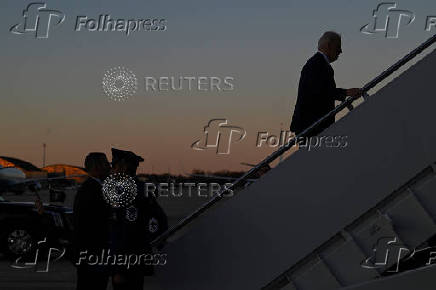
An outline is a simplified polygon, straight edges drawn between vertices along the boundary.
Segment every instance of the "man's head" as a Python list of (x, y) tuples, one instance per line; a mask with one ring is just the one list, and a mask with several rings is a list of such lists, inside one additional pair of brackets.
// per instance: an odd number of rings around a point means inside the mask
[(85, 159), (85, 170), (87, 171), (89, 175), (96, 178), (103, 179), (107, 177), (109, 175), (110, 171), (110, 165), (105, 154), (100, 152), (92, 152), (87, 155)]
[(342, 52), (341, 45), (341, 37), (338, 33), (331, 31), (326, 31), (321, 37), (318, 42), (318, 50), (324, 53), (328, 58), (330, 62), (333, 62), (337, 60), (339, 56)]
[(113, 148), (112, 149), (112, 163), (113, 171), (117, 173), (122, 173), (126, 174), (130, 176), (134, 176), (136, 175), (136, 171), (138, 167), (140, 162), (144, 161), (144, 159), (130, 151), (126, 151)]

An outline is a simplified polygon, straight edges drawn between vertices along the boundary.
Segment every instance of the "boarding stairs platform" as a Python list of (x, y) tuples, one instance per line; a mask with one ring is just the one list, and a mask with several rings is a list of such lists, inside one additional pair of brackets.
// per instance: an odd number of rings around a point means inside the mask
[[(383, 258), (386, 253), (394, 253), (400, 249), (414, 250), (431, 246), (436, 232), (436, 181), (435, 172), (436, 150), (436, 87), (435, 83), (436, 51), (430, 53), (375, 93), (368, 96), (370, 90), (423, 51), (430, 48), (436, 41), (436, 34), (363, 87), (365, 101), (320, 134), (324, 136), (346, 136), (348, 144), (342, 148), (321, 147), (311, 151), (300, 149), (252, 184), (224, 202), (223, 194), (218, 195), (155, 240), (154, 245), (165, 245), (162, 251), (167, 254), (167, 265), (156, 269), (156, 276), (163, 289), (209, 290), (216, 289), (280, 289), (311, 290), (348, 289), (375, 289), (398, 278), (414, 280), (435, 269), (431, 266), (421, 265), (417, 268), (410, 267), (412, 259), (407, 251), (397, 259)], [(272, 154), (236, 181), (232, 185), (239, 186), (259, 170), (281, 156), (295, 144), (295, 139)], [(317, 127), (322, 120), (349, 107), (357, 99), (349, 98), (331, 112), (296, 137), (304, 137)], [(416, 289), (426, 290), (425, 285)], [(410, 265), (406, 270), (401, 265)]]

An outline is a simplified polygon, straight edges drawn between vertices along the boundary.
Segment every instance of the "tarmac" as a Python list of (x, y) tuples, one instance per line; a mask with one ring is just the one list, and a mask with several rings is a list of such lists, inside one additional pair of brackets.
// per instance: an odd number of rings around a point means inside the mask
[[(62, 258), (51, 263), (48, 272), (37, 272), (42, 269), (41, 266), (23, 269), (19, 269), (11, 267), (12, 262), (7, 260), (0, 254), (0, 290), (10, 290), (14, 289), (27, 290), (39, 289), (44, 290), (71, 290), (75, 289), (76, 277), (76, 269), (73, 264), (66, 259)], [(167, 214), (170, 226), (174, 225), (181, 219), (209, 200), (211, 195), (206, 196), (194, 194), (189, 195), (184, 189), (182, 196), (173, 196), (171, 195), (158, 197), (158, 201)], [(158, 283), (157, 279), (153, 277), (145, 277), (144, 289), (151, 290), (161, 290)], [(7, 200), (16, 201), (34, 201), (35, 197), (27, 193), (19, 196), (8, 195), (4, 196)], [(66, 201), (61, 205), (72, 207), (76, 190), (70, 190), (66, 192)], [(40, 195), (44, 203), (48, 201), (48, 192), (41, 192)], [(113, 289), (109, 281), (107, 289)]]

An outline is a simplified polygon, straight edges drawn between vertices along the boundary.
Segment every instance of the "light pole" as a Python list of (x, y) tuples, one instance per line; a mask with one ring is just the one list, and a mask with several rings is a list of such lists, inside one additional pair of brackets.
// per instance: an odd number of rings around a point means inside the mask
[(46, 143), (43, 143), (43, 167), (45, 167), (46, 161)]

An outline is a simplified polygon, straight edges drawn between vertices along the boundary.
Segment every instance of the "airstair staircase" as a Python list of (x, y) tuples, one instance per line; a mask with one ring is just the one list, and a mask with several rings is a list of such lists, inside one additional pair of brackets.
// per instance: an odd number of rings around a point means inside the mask
[[(402, 287), (414, 282), (418, 290), (435, 289), (431, 284), (420, 285), (429, 280), (436, 268), (426, 264), (430, 257), (423, 257), (423, 253), (430, 254), (436, 232), (436, 55), (436, 49), (370, 97), (367, 92), (413, 58), (436, 42), (436, 34), (365, 86), (365, 101), (319, 135), (328, 136), (347, 136), (348, 145), (343, 148), (320, 147), (312, 151), (300, 149), (257, 181), (226, 201), (219, 195), (180, 222), (154, 241), (154, 246), (167, 242), (162, 251), (167, 254), (167, 265), (157, 269), (157, 278), (163, 289), (282, 289), (305, 290), (354, 289), (407, 289), (403, 288), (386, 288), (389, 283)], [(295, 139), (272, 154), (235, 182), (233, 186), (239, 186), (259, 170), (280, 156), (295, 144)], [(349, 98), (323, 118), (329, 117), (350, 106), (355, 99)], [(324, 119), (321, 119), (296, 137), (308, 135)], [(419, 250), (421, 259), (415, 259)], [(418, 270), (411, 266), (418, 263)]]

